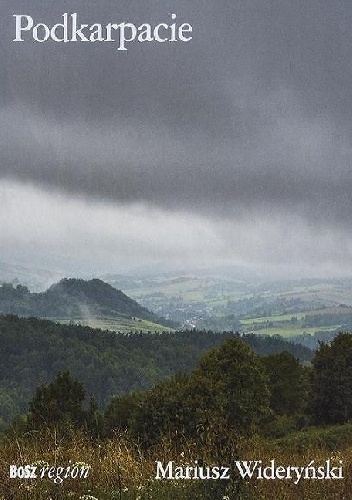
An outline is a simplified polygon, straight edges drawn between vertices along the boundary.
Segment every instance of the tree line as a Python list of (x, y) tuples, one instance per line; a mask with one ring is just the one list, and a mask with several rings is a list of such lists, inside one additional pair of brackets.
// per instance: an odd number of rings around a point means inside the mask
[(178, 374), (167, 378), (146, 391), (138, 391), (111, 398), (105, 410), (99, 410), (94, 400), (87, 401), (84, 387), (67, 372), (60, 373), (47, 385), (43, 384), (38, 387), (30, 403), (26, 417), (17, 422), (17, 428), (29, 432), (54, 427), (64, 434), (81, 429), (94, 438), (110, 437), (117, 433), (127, 432), (143, 446), (152, 446), (167, 436), (175, 436), (200, 440), (216, 439), (220, 454), (226, 449), (226, 437), (232, 433), (241, 438), (258, 433), (273, 438), (313, 425), (340, 424), (349, 421), (352, 415), (352, 334), (341, 333), (329, 344), (322, 344), (315, 354), (310, 367), (304, 366), (291, 354), (286, 351), (261, 357), (238, 337), (227, 338), (219, 347), (210, 350), (203, 354), (194, 369), (187, 374)]
[[(69, 371), (73, 377), (83, 384), (87, 393), (94, 398), (100, 409), (105, 409), (112, 396), (120, 396), (133, 392), (145, 391), (164, 379), (178, 373), (187, 374), (195, 368), (202, 354), (211, 349), (220, 346), (226, 339), (240, 338), (239, 334), (232, 332), (215, 333), (210, 331), (181, 331), (170, 333), (153, 334), (149, 333), (118, 334), (114, 332), (98, 330), (83, 326), (57, 324), (51, 321), (34, 318), (23, 318), (13, 315), (0, 316), (0, 338), (1, 352), (0, 375), (0, 429), (5, 427), (15, 415), (24, 413), (35, 390), (39, 385), (49, 383), (60, 372)], [(278, 337), (261, 337), (250, 334), (242, 339), (261, 355), (280, 352), (287, 350), (302, 361), (308, 362), (314, 354), (310, 349), (287, 342)]]

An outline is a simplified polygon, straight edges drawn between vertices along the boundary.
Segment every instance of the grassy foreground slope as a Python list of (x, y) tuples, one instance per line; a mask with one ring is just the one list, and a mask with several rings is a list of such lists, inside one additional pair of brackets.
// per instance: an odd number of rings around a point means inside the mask
[[(125, 434), (117, 434), (114, 438), (101, 442), (94, 442), (78, 432), (69, 442), (61, 439), (59, 435), (49, 432), (26, 438), (11, 436), (1, 442), (0, 455), (0, 498), (16, 500), (47, 500), (51, 498), (58, 500), (201, 500), (296, 500), (300, 498), (310, 500), (330, 499), (334, 500), (352, 498), (352, 430), (351, 424), (323, 429), (315, 429), (309, 432), (292, 434), (288, 439), (271, 441), (256, 437), (246, 440), (240, 439), (234, 435), (227, 435), (226, 448), (232, 458), (228, 461), (224, 450), (221, 464), (230, 468), (231, 473), (229, 481), (156, 479), (156, 460), (166, 463), (171, 460), (178, 466), (192, 465), (201, 458), (207, 465), (219, 465), (218, 452), (212, 443), (214, 436), (208, 435), (208, 439), (191, 440), (178, 443), (167, 438), (157, 446), (147, 451), (143, 450)], [(343, 466), (343, 479), (333, 480), (302, 479), (296, 484), (291, 480), (276, 480), (240, 479), (235, 466), (235, 460), (262, 460), (263, 464), (269, 464), (273, 457), (277, 465), (306, 467), (313, 460), (317, 467), (330, 460), (331, 466)], [(52, 466), (59, 465), (63, 467), (88, 465), (89, 471), (87, 478), (67, 478), (59, 485), (47, 477), (40, 479), (9, 479), (9, 464), (35, 464), (40, 468), (45, 464)]]

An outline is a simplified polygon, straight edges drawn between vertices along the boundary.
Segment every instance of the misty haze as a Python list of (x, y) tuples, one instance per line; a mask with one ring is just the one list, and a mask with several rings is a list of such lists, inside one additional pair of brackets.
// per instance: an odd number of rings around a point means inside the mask
[[(127, 54), (118, 53), (111, 44), (13, 43), (13, 12), (25, 12), (23, 1), (5, 2), (1, 20), (0, 201), (0, 248), (2, 261), (57, 272), (62, 275), (97, 274), (145, 269), (164, 270), (228, 267), (258, 273), (266, 278), (351, 276), (352, 241), (350, 228), (351, 200), (351, 101), (350, 96), (352, 40), (350, 34), (352, 6), (347, 2), (312, 1), (305, 9), (294, 8), (290, 1), (206, 2), (171, 2), (178, 20), (193, 24), (193, 40), (186, 44), (133, 44)], [(103, 23), (117, 17), (158, 23), (171, 12), (171, 4), (154, 1), (145, 6), (136, 1), (117, 9), (105, 0), (97, 6), (78, 1), (74, 6), (82, 18)], [(33, 1), (27, 14), (52, 24), (63, 14), (61, 3), (45, 7), (38, 1)]]

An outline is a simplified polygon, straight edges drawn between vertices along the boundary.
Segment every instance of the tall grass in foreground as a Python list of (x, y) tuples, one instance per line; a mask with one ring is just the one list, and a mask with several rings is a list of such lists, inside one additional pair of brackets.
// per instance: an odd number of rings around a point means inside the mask
[[(69, 440), (62, 438), (54, 431), (22, 436), (12, 435), (1, 442), (0, 461), (0, 500), (91, 500), (95, 499), (104, 500), (191, 500), (195, 499), (224, 500), (268, 500), (301, 500), (352, 499), (352, 456), (351, 435), (352, 425), (348, 425), (322, 430), (317, 429), (299, 433), (273, 442), (257, 437), (246, 440), (229, 435), (226, 442), (220, 440), (214, 435), (196, 442), (174, 436), (170, 436), (154, 447), (144, 450), (124, 434), (118, 434), (112, 439), (103, 441), (91, 440), (78, 432)], [(313, 460), (318, 466), (329, 458), (335, 465), (342, 459), (344, 478), (340, 480), (302, 480), (296, 485), (290, 480), (240, 480), (234, 464), (235, 459), (260, 460), (267, 465), (273, 458), (278, 465), (306, 466)], [(222, 465), (231, 467), (231, 480), (156, 480), (156, 459), (166, 463), (172, 460), (178, 465), (193, 465), (198, 458), (208, 465)], [(79, 466), (85, 464), (89, 466), (89, 473), (86, 478), (78, 479), (68, 478), (58, 485), (47, 477), (40, 479), (10, 479), (9, 474), (9, 464), (21, 465), (36, 464), (38, 469), (45, 464), (55, 467)]]

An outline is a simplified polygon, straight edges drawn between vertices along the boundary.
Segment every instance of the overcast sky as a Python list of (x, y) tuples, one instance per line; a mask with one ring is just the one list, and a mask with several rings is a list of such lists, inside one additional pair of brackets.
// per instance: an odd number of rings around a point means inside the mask
[[(3, 0), (0, 23), (0, 148), (0, 260), (53, 269), (102, 273), (154, 266), (161, 269), (228, 266), (248, 268), (272, 276), (352, 275), (352, 2), (348, 0), (219, 0), (75, 1)], [(193, 24), (193, 41), (186, 43), (130, 43), (126, 52), (119, 52), (115, 43), (12, 42), (15, 32), (13, 14), (26, 14), (49, 25), (61, 22), (63, 12), (77, 12), (79, 21), (86, 24), (130, 21), (136, 24), (170, 22), (170, 13), (177, 13), (177, 21)]]

